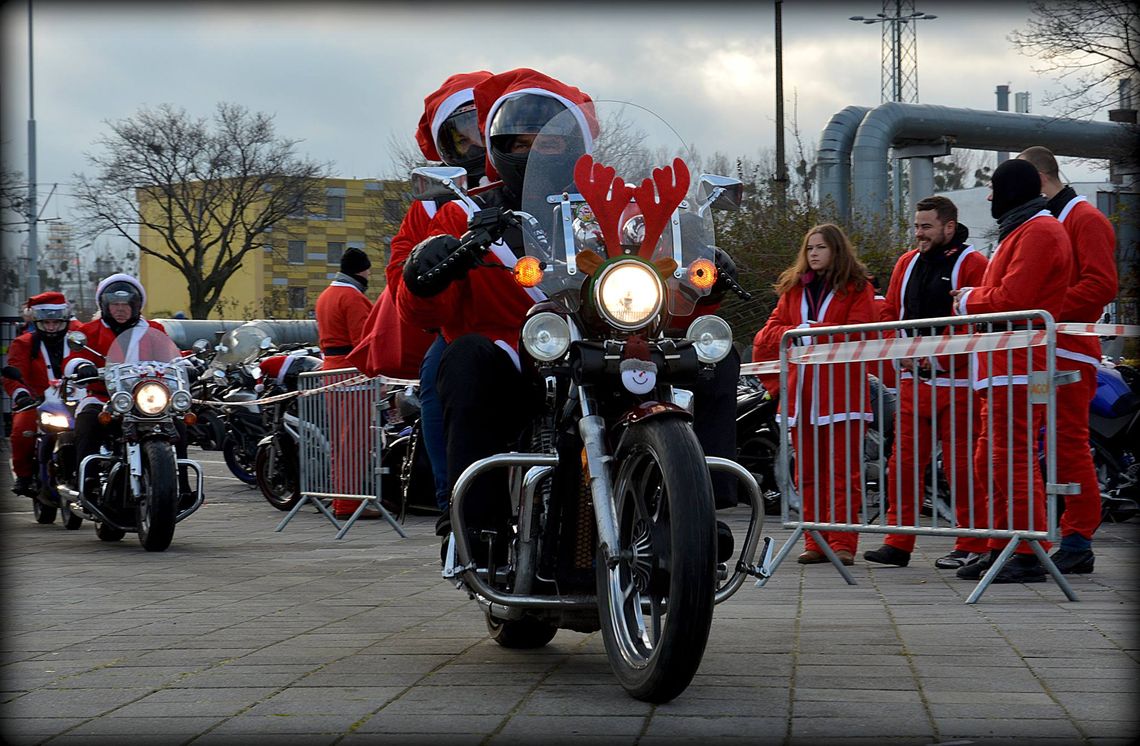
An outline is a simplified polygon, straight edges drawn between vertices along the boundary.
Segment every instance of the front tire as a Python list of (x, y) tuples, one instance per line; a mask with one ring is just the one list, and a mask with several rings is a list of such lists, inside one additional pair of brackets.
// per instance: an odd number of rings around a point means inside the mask
[(142, 495), (137, 495), (136, 516), (140, 544), (148, 551), (164, 551), (171, 543), (176, 523), (178, 494), (174, 454), (170, 444), (159, 440), (152, 440), (142, 443)]
[(227, 437), (222, 447), (224, 461), (232, 474), (245, 484), (252, 486), (257, 486), (255, 459), (251, 459), (247, 451), (239, 441), (232, 437)]
[[(282, 443), (276, 442), (258, 446), (255, 462), (256, 483), (269, 504), (281, 511), (287, 512), (297, 505), (301, 497), (295, 465), (296, 461), (295, 449), (290, 449)], [(277, 444), (281, 444), (282, 454), (277, 453)], [(294, 466), (290, 466), (291, 459)], [(294, 451), (291, 455), (288, 450)]]
[(656, 419), (632, 425), (623, 437), (615, 460), (619, 467), (613, 484), (621, 559), (610, 569), (599, 551), (596, 568), (601, 629), (611, 668), (629, 695), (655, 704), (669, 701), (685, 690), (699, 666), (711, 627), (716, 581), (716, 538), (714, 500), (704, 454), (690, 425), (678, 419)]

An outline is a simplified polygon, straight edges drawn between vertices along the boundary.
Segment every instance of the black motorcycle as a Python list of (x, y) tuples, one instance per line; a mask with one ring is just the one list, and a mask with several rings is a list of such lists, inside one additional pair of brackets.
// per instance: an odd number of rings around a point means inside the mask
[(300, 373), (320, 370), (323, 361), (311, 353), (311, 348), (300, 348), (291, 353), (276, 354), (278, 366), (266, 361), (266, 369), (284, 371), (274, 376), (263, 376), (260, 386), (262, 398), (275, 400), (260, 406), (264, 435), (256, 445), (254, 464), (254, 476), (256, 484), (269, 504), (281, 511), (288, 512), (301, 500), (299, 464), (300, 423), (296, 396), (277, 397), (298, 392)]
[[(99, 377), (105, 385), (109, 399), (99, 414), (99, 423), (109, 431), (109, 445), (82, 459), (77, 468), (78, 501), (69, 505), (83, 517), (96, 522), (96, 534), (101, 541), (115, 542), (130, 532), (137, 533), (141, 545), (148, 551), (163, 551), (171, 544), (176, 524), (198, 510), (203, 500), (201, 467), (193, 460), (176, 458), (175, 442), (179, 434), (174, 420), (185, 419), (192, 405), (187, 366), (182, 362), (180, 352), (168, 336), (150, 327), (133, 327), (118, 337), (107, 353)], [(181, 505), (178, 471), (182, 467), (194, 471), (197, 485)], [(86, 348), (86, 337), (80, 332), (69, 332), (67, 339), (73, 349)], [(91, 484), (97, 485), (93, 495), (88, 493)], [(92, 380), (75, 380), (79, 386)]]

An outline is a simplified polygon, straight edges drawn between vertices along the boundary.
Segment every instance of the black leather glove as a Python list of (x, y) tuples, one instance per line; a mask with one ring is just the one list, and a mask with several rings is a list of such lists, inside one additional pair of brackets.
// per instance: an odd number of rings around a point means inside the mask
[(98, 369), (91, 363), (85, 362), (78, 365), (74, 371), (75, 380), (79, 383), (84, 383), (89, 380), (98, 378)]
[(733, 282), (738, 283), (738, 271), (735, 263), (731, 256), (725, 251), (718, 247), (714, 247), (714, 263), (718, 272), (717, 280), (712, 289), (713, 294), (719, 292), (722, 294), (727, 290), (731, 288)]
[(19, 391), (13, 398), (13, 408), (17, 410), (21, 410), (34, 404), (36, 400), (26, 391)]
[(431, 297), (439, 294), (453, 281), (465, 277), (467, 272), (474, 265), (475, 253), (464, 247), (458, 239), (450, 235), (438, 235), (427, 238), (413, 249), (404, 265), (403, 279), (410, 292), (419, 297)]

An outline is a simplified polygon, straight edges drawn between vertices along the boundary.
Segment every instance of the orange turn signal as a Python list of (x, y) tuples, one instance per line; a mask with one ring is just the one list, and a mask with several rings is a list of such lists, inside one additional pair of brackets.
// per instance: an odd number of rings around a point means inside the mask
[(196, 424), (198, 419), (196, 413), (192, 412), (189, 412), (184, 415), (184, 423), (189, 426), (192, 426)]
[(715, 265), (711, 260), (702, 258), (696, 260), (690, 264), (688, 271), (689, 282), (695, 287), (702, 290), (711, 288), (715, 283), (717, 279), (717, 271)]
[(522, 287), (529, 288), (535, 287), (542, 281), (543, 275), (543, 269), (541, 261), (537, 257), (531, 256), (524, 256), (517, 261), (513, 271), (516, 280)]
[(110, 412), (106, 411), (101, 411), (98, 415), (97, 419), (100, 425), (105, 426), (109, 425), (113, 420), (113, 416)]

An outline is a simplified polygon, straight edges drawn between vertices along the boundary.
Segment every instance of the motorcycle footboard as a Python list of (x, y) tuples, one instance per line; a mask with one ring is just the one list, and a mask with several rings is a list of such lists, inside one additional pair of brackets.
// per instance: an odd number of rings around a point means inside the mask
[(181, 521), (196, 511), (204, 502), (204, 480), (203, 473), (199, 464), (195, 461), (191, 459), (176, 459), (176, 467), (180, 469), (183, 467), (194, 469), (196, 485), (194, 492), (195, 499), (191, 505), (183, 509), (180, 509), (175, 519), (176, 523)]

